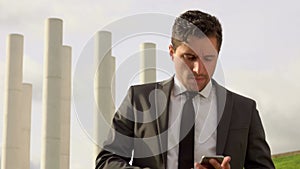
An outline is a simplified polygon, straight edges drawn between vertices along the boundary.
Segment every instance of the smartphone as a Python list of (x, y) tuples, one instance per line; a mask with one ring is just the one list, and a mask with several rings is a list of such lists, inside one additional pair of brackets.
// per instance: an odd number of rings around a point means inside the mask
[(221, 164), (223, 162), (224, 156), (220, 155), (215, 155), (217, 156), (202, 156), (200, 163), (202, 165), (209, 169), (214, 169), (214, 168), (209, 162), (210, 159), (214, 159), (216, 160)]

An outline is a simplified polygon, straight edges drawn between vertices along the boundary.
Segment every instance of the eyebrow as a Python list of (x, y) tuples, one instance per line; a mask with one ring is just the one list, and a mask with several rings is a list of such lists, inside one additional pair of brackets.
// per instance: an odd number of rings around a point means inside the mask
[(182, 54), (187, 55), (199, 56), (195, 53), (189, 52), (185, 52)]

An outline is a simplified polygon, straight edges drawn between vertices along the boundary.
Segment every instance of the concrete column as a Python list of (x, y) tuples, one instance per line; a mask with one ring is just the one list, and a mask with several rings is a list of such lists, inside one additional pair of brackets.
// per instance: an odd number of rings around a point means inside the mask
[(98, 155), (99, 151), (98, 145), (102, 143), (105, 137), (106, 139), (108, 132), (104, 130), (106, 123), (111, 123), (112, 117), (115, 110), (114, 100), (113, 100), (115, 92), (114, 76), (115, 70), (115, 59), (116, 58), (112, 57), (111, 48), (112, 40), (111, 33), (106, 31), (101, 31), (96, 34), (95, 39), (95, 56), (96, 70), (94, 84), (95, 100), (96, 104), (95, 111), (95, 120), (94, 124), (95, 128), (95, 140), (97, 144), (95, 150), (95, 155)]
[(62, 70), (62, 85), (61, 90), (62, 88), (61, 105), (61, 140), (60, 169), (69, 169), (70, 151), (70, 129), (71, 97), (71, 76), (72, 52), (72, 48), (68, 46), (63, 46), (62, 53), (62, 65), (63, 63)]
[(27, 83), (23, 83), (22, 90), (22, 100), (22, 110), (20, 114), (20, 121), (19, 121), (21, 125), (21, 150), (20, 157), (21, 155), (21, 168), (24, 169), (30, 169), (30, 144), (31, 124), (31, 114), (32, 94), (32, 85)]
[(60, 151), (61, 131), (61, 79), (61, 61), (62, 39), (62, 20), (54, 18), (46, 19), (45, 45), (44, 63), (43, 86), (43, 114), (42, 137), (41, 162), (41, 169), (59, 169), (60, 165), (60, 157), (61, 149)]
[(110, 104), (111, 108), (111, 112), (112, 112), (110, 117), (111, 119), (110, 124), (111, 124), (113, 117), (114, 114), (116, 110), (115, 105), (116, 99), (115, 101), (116, 97), (116, 94), (115, 96), (116, 90), (115, 91), (116, 85), (115, 87), (116, 79), (115, 73), (116, 69), (116, 57), (112, 56), (110, 57), (111, 59), (110, 58), (111, 65), (110, 63), (111, 67), (111, 71), (110, 69), (111, 73), (110, 75), (111, 79), (111, 95), (112, 99)]
[(146, 83), (155, 82), (156, 80), (156, 45), (153, 43), (144, 43), (140, 45), (141, 54), (140, 67), (141, 72), (140, 77), (140, 82), (142, 83)]
[(21, 161), (20, 156), (22, 139), (20, 138), (21, 134), (20, 122), (21, 107), (22, 87), (23, 51), (23, 45), (24, 39), (22, 35), (14, 34), (8, 35), (7, 46), (6, 74), (5, 84), (4, 99), (3, 136), (1, 169), (21, 169)]

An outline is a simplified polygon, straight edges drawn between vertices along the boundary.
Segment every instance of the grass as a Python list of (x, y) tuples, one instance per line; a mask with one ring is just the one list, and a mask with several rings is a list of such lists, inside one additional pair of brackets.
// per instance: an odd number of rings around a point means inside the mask
[(300, 154), (296, 154), (298, 155), (292, 155), (280, 157), (273, 158), (273, 159), (276, 169), (300, 169)]

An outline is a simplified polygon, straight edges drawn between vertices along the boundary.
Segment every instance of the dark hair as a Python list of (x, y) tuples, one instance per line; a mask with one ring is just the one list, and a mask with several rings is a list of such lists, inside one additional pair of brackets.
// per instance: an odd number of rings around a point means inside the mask
[(217, 18), (216, 17), (198, 10), (189, 10), (182, 14), (178, 17), (175, 20), (172, 30), (172, 38), (171, 42), (175, 50), (182, 42), (187, 42), (188, 37), (191, 36), (195, 36), (201, 38), (206, 36), (207, 37), (217, 37), (218, 49), (219, 52), (221, 47), (222, 41), (222, 30), (221, 25)]

